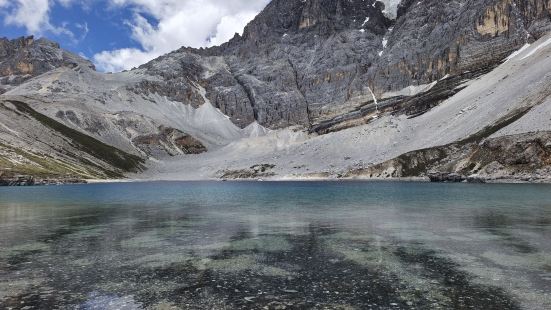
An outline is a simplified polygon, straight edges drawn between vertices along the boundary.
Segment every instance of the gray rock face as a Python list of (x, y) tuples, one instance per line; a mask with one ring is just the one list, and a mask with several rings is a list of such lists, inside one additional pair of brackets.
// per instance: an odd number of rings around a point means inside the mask
[(174, 128), (159, 127), (159, 134), (153, 134), (137, 137), (133, 139), (133, 143), (150, 156), (154, 156), (161, 159), (164, 154), (166, 154), (173, 156), (185, 154), (199, 154), (207, 151), (206, 147), (201, 142), (190, 136)]
[(219, 47), (199, 50), (184, 48), (142, 66), (148, 74), (161, 77), (161, 81), (142, 86), (142, 91), (156, 92), (185, 103), (200, 105), (201, 101), (190, 84), (197, 83), (206, 88), (208, 98), (242, 128), (255, 120), (266, 127), (277, 128), (293, 125), (312, 126), (355, 110), (373, 101), (369, 86), (378, 97), (386, 92), (439, 80), (447, 75), (459, 75), (467, 71), (486, 71), (494, 67), (512, 52), (526, 43), (538, 38), (551, 29), (551, 6), (548, 0), (481, 0), (477, 1), (457, 0), (446, 1), (430, 0), (420, 2), (405, 0), (399, 4), (396, 21), (386, 17), (384, 3), (372, 0), (274, 0), (246, 27), (243, 36), (236, 35), (231, 41)]
[(56, 68), (64, 66), (75, 67), (80, 66), (94, 68), (92, 63), (60, 48), (59, 44), (43, 38), (36, 40), (32, 36), (9, 40), (5, 38), (0, 38), (0, 93), (12, 86), (19, 85), (31, 78), (42, 74)]
[(537, 181), (549, 178), (549, 168), (551, 161), (551, 149), (545, 146), (551, 138), (551, 133), (547, 131), (535, 133), (514, 135), (487, 139), (482, 142), (478, 141), (470, 143), (459, 143), (427, 149), (410, 152), (399, 157), (366, 169), (362, 169), (349, 172), (348, 177), (366, 176), (371, 178), (422, 177), (427, 177), (434, 182), (478, 182), (493, 181), (501, 179), (523, 181)]
[[(452, 0), (400, 1), (396, 14), (390, 14), (384, 4), (392, 1), (360, 0), (273, 0), (245, 29), (242, 36), (237, 35), (224, 45), (207, 49), (182, 48), (143, 65), (138, 70), (149, 76), (140, 83), (129, 85), (131, 91), (140, 94), (158, 94), (194, 107), (202, 106), (204, 100), (196, 85), (204, 87), (208, 99), (242, 129), (255, 121), (268, 128), (279, 128), (295, 125), (314, 127), (351, 114), (374, 101), (370, 90), (377, 96), (406, 87), (437, 81), (448, 75), (458, 76), (467, 72), (485, 72), (499, 64), (506, 56), (526, 43), (538, 38), (551, 29), (551, 3), (547, 0)], [(4, 39), (0, 40), (0, 86), (18, 85), (29, 78), (61, 66), (92, 66), (89, 62), (60, 49), (58, 45), (43, 39), (37, 40), (30, 37), (11, 41)], [(388, 16), (398, 16), (393, 21)]]

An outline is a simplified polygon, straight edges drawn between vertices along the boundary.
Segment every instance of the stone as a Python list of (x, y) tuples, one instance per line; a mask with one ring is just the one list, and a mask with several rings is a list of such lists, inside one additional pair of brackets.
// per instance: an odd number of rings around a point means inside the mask
[(0, 90), (3, 86), (16, 86), (26, 81), (31, 78), (42, 74), (56, 68), (66, 66), (75, 68), (79, 66), (94, 68), (94, 66), (91, 62), (60, 48), (59, 44), (48, 40), (44, 38), (36, 39), (32, 36), (28, 36), (10, 40), (6, 38), (0, 38)]
[(198, 140), (191, 136), (173, 128), (169, 128), (161, 126), (159, 129), (159, 133), (141, 136), (139, 136), (133, 139), (133, 143), (139, 148), (147, 154), (151, 156), (163, 157), (163, 155), (167, 155), (172, 156), (186, 154), (200, 154), (206, 152), (207, 148)]

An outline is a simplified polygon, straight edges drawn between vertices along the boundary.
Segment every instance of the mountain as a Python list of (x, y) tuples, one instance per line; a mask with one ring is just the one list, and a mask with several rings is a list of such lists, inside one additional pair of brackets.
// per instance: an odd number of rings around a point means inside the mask
[(59, 44), (43, 38), (36, 40), (32, 36), (13, 40), (9, 40), (5, 38), (0, 38), (0, 93), (4, 92), (8, 89), (21, 84), (33, 77), (38, 76), (53, 69), (61, 67), (70, 67), (83, 66), (94, 70), (94, 65), (90, 62), (60, 48)]
[[(25, 38), (0, 41), (0, 85), (5, 91), (0, 100), (0, 166), (11, 173), (33, 174), (37, 168), (43, 175), (103, 178), (125, 175), (135, 178), (171, 179), (244, 178), (270, 177), (283, 178), (372, 178), (425, 176), (432, 172), (441, 174), (456, 173), (464, 177), (545, 180), (550, 176), (550, 122), (542, 113), (548, 112), (551, 68), (550, 56), (551, 4), (548, 0), (452, 0), (448, 1), (300, 0), (274, 0), (238, 35), (222, 46), (205, 49), (181, 48), (130, 71), (110, 74), (96, 72), (92, 64), (44, 39)], [(92, 145), (99, 145), (106, 152), (98, 152)], [(71, 168), (50, 168), (53, 163)], [(84, 137), (89, 144), (77, 142)]]

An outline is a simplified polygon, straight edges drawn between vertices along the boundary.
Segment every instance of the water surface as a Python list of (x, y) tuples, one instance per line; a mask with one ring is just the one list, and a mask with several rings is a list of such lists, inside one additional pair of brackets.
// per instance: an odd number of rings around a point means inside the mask
[(0, 188), (0, 309), (335, 309), (551, 309), (551, 187), (547, 185), (479, 185), (461, 184), (328, 182), (298, 183), (196, 182), (162, 183), (108, 184), (26, 188)]

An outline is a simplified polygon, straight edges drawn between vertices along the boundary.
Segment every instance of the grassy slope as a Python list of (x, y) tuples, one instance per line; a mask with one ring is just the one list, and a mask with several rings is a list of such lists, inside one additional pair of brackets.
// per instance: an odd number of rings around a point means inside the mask
[(64, 162), (44, 154), (36, 154), (10, 146), (6, 145), (0, 143), (0, 151), (19, 155), (23, 160), (20, 162), (13, 162), (0, 156), (0, 171), (3, 170), (5, 174), (13, 174), (32, 175), (41, 178), (62, 178), (66, 177), (85, 178), (103, 178), (107, 175), (97, 169), (93, 169), (87, 166)]
[(91, 155), (96, 158), (112, 166), (115, 169), (107, 169), (100, 166), (83, 158), (74, 158), (83, 164), (79, 165), (63, 162), (46, 155), (39, 155), (0, 144), (0, 149), (17, 154), (33, 163), (31, 164), (16, 164), (5, 159), (0, 158), (0, 167), (9, 169), (18, 173), (27, 174), (44, 177), (46, 176), (75, 175), (90, 178), (105, 176), (110, 177), (122, 177), (121, 172), (133, 172), (140, 171), (143, 167), (144, 160), (137, 156), (122, 151), (66, 126), (36, 111), (24, 102), (18, 101), (10, 101), (16, 108), (21, 113), (33, 118), (45, 126), (55, 131), (60, 133), (76, 148)]

